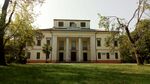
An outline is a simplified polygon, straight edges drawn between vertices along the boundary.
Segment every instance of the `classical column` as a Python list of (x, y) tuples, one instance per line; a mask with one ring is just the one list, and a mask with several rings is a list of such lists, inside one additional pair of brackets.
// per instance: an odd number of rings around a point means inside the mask
[(52, 41), (52, 62), (56, 62), (57, 58), (57, 44), (58, 46), (57, 41), (57, 36), (53, 36)]
[(69, 38), (67, 36), (66, 41), (66, 61), (67, 61), (71, 60), (69, 58)]
[(97, 61), (96, 60), (96, 48), (95, 45), (96, 47), (95, 41), (95, 39), (96, 41), (95, 36), (91, 36), (90, 39), (90, 58), (91, 62)]
[(78, 49), (79, 47), (78, 51), (79, 49), (78, 56), (78, 62), (82, 61), (81, 60), (82, 54), (82, 39), (80, 37), (78, 41), (80, 42), (78, 42), (79, 44)]

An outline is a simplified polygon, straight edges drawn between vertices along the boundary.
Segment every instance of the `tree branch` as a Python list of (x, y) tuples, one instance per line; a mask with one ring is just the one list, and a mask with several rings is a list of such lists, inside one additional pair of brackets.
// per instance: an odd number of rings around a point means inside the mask
[(14, 15), (16, 4), (16, 0), (14, 3), (13, 9), (9, 17), (9, 19), (7, 23), (5, 24), (5, 28), (6, 27), (10, 24), (13, 13)]

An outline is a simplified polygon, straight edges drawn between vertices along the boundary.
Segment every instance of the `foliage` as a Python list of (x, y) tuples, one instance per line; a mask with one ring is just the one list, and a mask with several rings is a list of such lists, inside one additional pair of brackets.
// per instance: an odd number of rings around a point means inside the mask
[[(137, 64), (139, 65), (143, 65), (144, 61), (142, 56), (140, 52), (140, 49), (138, 48), (138, 44), (136, 44), (140, 38), (138, 36), (135, 40), (134, 36), (133, 38), (131, 33), (130, 30), (131, 21), (132, 23), (134, 20), (135, 24), (135, 28), (132, 28), (134, 31), (140, 23), (141, 19), (144, 14), (146, 15), (145, 12), (150, 12), (149, 8), (150, 4), (149, 5), (150, 1), (150, 0), (139, 0), (138, 2), (138, 6), (135, 10), (133, 14), (133, 15), (129, 21), (128, 21), (123, 20), (125, 19), (119, 18), (116, 16), (100, 16), (100, 21), (99, 23), (101, 24), (98, 24), (103, 26), (107, 28), (105, 29), (114, 30), (116, 30), (122, 32), (120, 35), (127, 35), (128, 38), (131, 45), (133, 49), (134, 55), (132, 55), (136, 57)], [(104, 25), (104, 23), (106, 23), (109, 22), (109, 24), (106, 24)], [(109, 26), (106, 27), (105, 25), (107, 25)], [(140, 30), (139, 32), (141, 32)], [(110, 26), (111, 25), (113, 26)], [(110, 27), (108, 28), (107, 27)]]
[[(22, 17), (23, 16), (26, 16), (26, 20), (28, 19), (28, 20), (32, 21), (30, 20), (33, 20), (32, 22), (34, 21), (32, 17), (33, 16), (29, 16), (33, 14), (34, 6), (39, 4), (43, 3), (44, 0), (4, 0), (4, 3), (0, 12), (0, 50), (1, 48), (0, 53), (0, 65), (6, 65), (5, 54), (5, 47), (8, 41), (11, 40), (14, 35), (16, 35), (17, 31), (12, 34), (9, 32), (7, 32), (11, 30), (10, 28), (12, 27), (12, 23), (10, 27), (10, 24), (12, 22), (12, 18), (15, 12), (16, 17), (15, 15), (15, 20), (17, 16), (17, 18), (18, 18), (18, 14), (22, 13), (22, 15), (22, 16), (19, 16), (21, 19)], [(26, 21), (24, 21), (25, 17), (23, 20), (22, 19), (19, 20), (21, 21), (28, 22)], [(20, 24), (15, 23), (15, 24), (20, 25)], [(23, 26), (23, 22), (21, 25)], [(18, 27), (16, 26), (16, 28), (20, 28)], [(29, 23), (31, 22), (28, 21)], [(28, 23), (24, 23), (27, 24), (28, 24)]]
[(43, 51), (46, 55), (46, 63), (47, 61), (47, 60), (52, 50), (52, 47), (48, 44), (44, 44), (43, 48), (42, 46), (43, 50), (42, 48)]

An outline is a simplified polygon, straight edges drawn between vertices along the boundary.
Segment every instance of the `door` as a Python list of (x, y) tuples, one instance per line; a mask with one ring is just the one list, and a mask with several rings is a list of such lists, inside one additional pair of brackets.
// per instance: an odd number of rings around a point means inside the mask
[(61, 51), (59, 54), (59, 62), (65, 61), (64, 60), (64, 55)]
[(76, 52), (71, 52), (71, 61), (74, 61), (72, 62), (76, 61)]
[(83, 61), (88, 61), (87, 57), (87, 53), (83, 53)]

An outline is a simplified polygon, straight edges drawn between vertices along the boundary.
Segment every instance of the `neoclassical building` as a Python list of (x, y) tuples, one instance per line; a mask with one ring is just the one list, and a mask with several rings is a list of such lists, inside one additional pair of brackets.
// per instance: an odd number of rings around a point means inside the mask
[[(27, 54), (28, 60), (27, 58), (28, 63), (34, 63), (53, 62), (67, 62), (71, 63), (80, 62), (91, 62), (96, 63), (94, 62), (105, 63), (119, 63), (120, 61), (120, 54), (118, 50), (118, 42), (117, 40), (111, 43), (114, 47), (113, 52), (112, 49), (105, 43), (107, 42), (106, 39), (111, 36), (111, 33), (118, 33), (114, 31), (103, 31), (94, 29), (90, 29), (90, 20), (83, 20), (65, 19), (54, 19), (54, 26), (53, 28), (45, 29), (40, 29), (44, 36), (42, 39), (35, 38), (35, 45), (32, 47), (27, 46), (27, 50), (28, 49), (26, 56)], [(52, 48), (51, 54), (50, 54), (47, 58), (45, 53), (43, 53), (42, 48), (44, 44), (50, 44)]]

